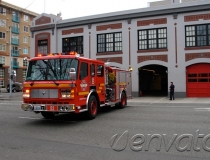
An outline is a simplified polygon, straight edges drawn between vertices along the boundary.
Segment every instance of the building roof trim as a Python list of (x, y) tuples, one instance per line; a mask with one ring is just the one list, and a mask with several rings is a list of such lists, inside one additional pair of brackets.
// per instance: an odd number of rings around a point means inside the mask
[(164, 6), (152, 7), (137, 9), (132, 10), (124, 11), (109, 13), (83, 17), (70, 19), (58, 21), (56, 27), (57, 28), (63, 28), (68, 27), (79, 26), (83, 25), (101, 23), (115, 21), (132, 19), (148, 17), (157, 16), (163, 15), (184, 13), (198, 11), (202, 11), (209, 10), (210, 6), (210, 4), (205, 2), (208, 2), (206, 1), (202, 1), (198, 4), (199, 3), (185, 3), (173, 4)]
[(19, 12), (21, 12), (34, 16), (38, 16), (39, 14), (29, 10), (16, 6), (6, 2), (2, 1), (1, 1), (0, 5), (1, 5), (5, 7), (13, 9)]
[(40, 31), (44, 30), (53, 29), (55, 28), (55, 24), (46, 24), (48, 25), (44, 24), (46, 25), (41, 25), (33, 27), (30, 27), (30, 31), (32, 32), (36, 31)]

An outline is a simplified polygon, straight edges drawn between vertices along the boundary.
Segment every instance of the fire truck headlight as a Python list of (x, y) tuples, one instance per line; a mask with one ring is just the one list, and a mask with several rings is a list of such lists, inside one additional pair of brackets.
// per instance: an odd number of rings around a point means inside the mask
[(62, 93), (61, 96), (63, 98), (70, 98), (70, 94)]
[(25, 98), (30, 98), (30, 94), (28, 93), (23, 93), (22, 97)]
[(66, 98), (66, 94), (65, 93), (61, 93), (61, 98)]
[(30, 90), (28, 89), (23, 89), (23, 92), (22, 97), (25, 98), (30, 98)]
[[(72, 91), (68, 89), (62, 89), (61, 92), (61, 98), (75, 98), (73, 97), (72, 96)], [(74, 92), (73, 91), (73, 93), (74, 93)]]

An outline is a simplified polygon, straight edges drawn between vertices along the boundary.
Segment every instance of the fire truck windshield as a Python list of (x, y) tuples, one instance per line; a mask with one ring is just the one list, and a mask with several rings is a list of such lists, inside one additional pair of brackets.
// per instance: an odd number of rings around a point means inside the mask
[(70, 78), (69, 74), (70, 68), (75, 68), (76, 74), (77, 72), (78, 64), (78, 60), (76, 59), (43, 59), (45, 60), (41, 60), (29, 61), (29, 63), (26, 77), (26, 81), (43, 80), (53, 80), (51, 81), (58, 80), (69, 80)]

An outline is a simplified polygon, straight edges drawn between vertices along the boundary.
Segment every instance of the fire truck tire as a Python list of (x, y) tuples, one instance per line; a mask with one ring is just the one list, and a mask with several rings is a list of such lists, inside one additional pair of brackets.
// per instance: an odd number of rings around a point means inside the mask
[(53, 112), (41, 112), (41, 114), (44, 118), (49, 119), (53, 119), (55, 115)]
[(118, 106), (120, 109), (123, 109), (127, 103), (127, 100), (125, 92), (122, 92), (121, 99), (121, 101)]
[(88, 104), (87, 118), (90, 120), (95, 118), (97, 114), (98, 110), (98, 103), (96, 97), (92, 95), (89, 100), (88, 103)]

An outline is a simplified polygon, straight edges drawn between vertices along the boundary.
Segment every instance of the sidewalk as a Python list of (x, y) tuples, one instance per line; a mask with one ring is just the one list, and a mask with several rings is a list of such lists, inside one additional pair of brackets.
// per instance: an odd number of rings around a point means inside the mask
[(129, 104), (131, 105), (148, 104), (209, 104), (210, 107), (210, 98), (177, 98), (174, 100), (169, 100), (169, 98), (167, 97), (134, 97), (133, 99), (129, 99), (128, 102), (128, 106)]

